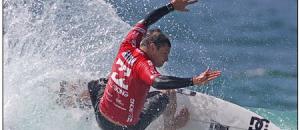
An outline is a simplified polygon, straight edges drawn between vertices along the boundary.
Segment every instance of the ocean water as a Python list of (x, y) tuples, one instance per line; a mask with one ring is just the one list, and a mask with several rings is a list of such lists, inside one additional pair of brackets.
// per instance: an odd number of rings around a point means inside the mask
[[(133, 24), (143, 18), (147, 12), (168, 2), (167, 0), (162, 1), (158, 0), (135, 1), (115, 0), (90, 0), (86, 1), (78, 0), (3, 0), (3, 50), (4, 86), (3, 90), (4, 130), (32, 130), (49, 129), (64, 130), (98, 129), (92, 112), (75, 109), (63, 109), (55, 103), (56, 94), (61, 80), (87, 79), (93, 79), (106, 76), (109, 72), (120, 42)], [(228, 0), (224, 1), (210, 0), (203, 0), (189, 7), (190, 13), (174, 12), (166, 16), (150, 28), (159, 28), (169, 35), (172, 42), (172, 49), (168, 63), (159, 70), (164, 74), (182, 77), (197, 75), (208, 67), (223, 71), (222, 76), (215, 81), (205, 86), (199, 87), (195, 86), (188, 88), (194, 90), (221, 98), (247, 108), (269, 119), (283, 130), (297, 130), (297, 124), (297, 12), (297, 1), (291, 0), (282, 1), (278, 0)]]

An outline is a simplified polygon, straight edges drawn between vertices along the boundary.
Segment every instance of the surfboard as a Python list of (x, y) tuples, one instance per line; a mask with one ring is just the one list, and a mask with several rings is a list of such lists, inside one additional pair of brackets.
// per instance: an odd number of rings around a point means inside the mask
[[(247, 109), (235, 104), (212, 96), (187, 89), (177, 89), (177, 111), (179, 111), (183, 106), (187, 107), (190, 114), (190, 118), (186, 125), (179, 130), (280, 130), (280, 128), (275, 125), (269, 120)], [(85, 96), (79, 95), (87, 88), (87, 84), (89, 80), (81, 79), (82, 80), (64, 81), (59, 82), (59, 89), (60, 90), (56, 91), (57, 95), (56, 103), (61, 106), (65, 108), (79, 108), (83, 110), (90, 110), (92, 107), (89, 98), (81, 98)], [(146, 130), (159, 130), (163, 129), (163, 120), (161, 115), (153, 122), (148, 126)], [(155, 89), (151, 89), (152, 91)]]
[[(280, 128), (275, 125), (269, 120), (247, 109), (232, 103), (212, 96), (197, 92), (186, 89), (178, 89), (177, 92), (177, 103), (179, 107), (183, 105), (189, 109), (190, 115), (190, 119), (187, 123), (181, 130), (280, 130)], [(163, 125), (162, 115), (147, 127), (147, 130), (154, 130), (161, 129)]]

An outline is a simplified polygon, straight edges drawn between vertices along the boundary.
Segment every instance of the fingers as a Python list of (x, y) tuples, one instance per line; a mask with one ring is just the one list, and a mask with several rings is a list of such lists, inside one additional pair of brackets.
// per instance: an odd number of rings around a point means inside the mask
[(210, 67), (208, 66), (205, 72), (206, 73), (210, 71)]
[(221, 71), (211, 71), (206, 73), (208, 74), (206, 75), (220, 75), (221, 73)]
[(207, 68), (206, 71), (205, 71), (198, 76), (194, 78), (196, 79), (192, 81), (194, 82), (194, 84), (202, 85), (205, 84), (210, 81), (215, 79), (221, 75), (221, 71), (211, 71), (210, 68)]
[(199, 1), (197, 0), (189, 0), (188, 3), (189, 4), (193, 4)]
[(187, 5), (196, 3), (198, 0), (172, 0), (171, 2), (173, 5), (174, 9), (180, 11), (187, 12), (190, 10), (186, 8)]
[[(195, 3), (199, 1), (197, 0), (187, 0), (185, 1), (186, 5), (194, 4)], [(181, 11), (188, 12), (190, 10), (186, 8), (185, 8)]]
[(198, 2), (198, 0), (181, 0), (185, 3), (188, 4), (192, 4)]
[(190, 10), (185, 8), (181, 11), (187, 12)]
[(214, 72), (210, 72), (207, 78), (208, 81), (210, 81), (220, 76), (221, 75), (221, 71), (212, 71)]
[(210, 81), (216, 79), (218, 76), (213, 76), (215, 77), (211, 77), (206, 80)]
[(210, 75), (207, 79), (207, 81), (210, 81), (215, 79), (221, 75), (219, 74), (215, 74), (217, 75)]

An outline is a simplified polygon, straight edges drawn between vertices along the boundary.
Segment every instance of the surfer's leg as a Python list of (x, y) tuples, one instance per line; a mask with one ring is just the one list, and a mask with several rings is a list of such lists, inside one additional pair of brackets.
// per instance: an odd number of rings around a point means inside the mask
[(176, 129), (174, 124), (175, 116), (174, 116), (176, 112), (177, 105), (177, 101), (175, 100), (177, 100), (176, 93), (174, 90), (166, 90), (165, 93), (167, 94), (169, 98), (169, 102), (167, 106), (165, 111), (163, 113), (163, 118), (164, 124), (163, 126), (164, 130), (174, 130)]
[(106, 119), (102, 115), (99, 111), (99, 107), (98, 106), (100, 99), (103, 95), (106, 86), (107, 80), (108, 79), (102, 78), (98, 79), (100, 80), (93, 80), (88, 83), (88, 89), (90, 94), (90, 98), (95, 112), (96, 120), (100, 128), (101, 126), (102, 130), (122, 130), (126, 128), (124, 128), (116, 125), (112, 123)]
[(184, 126), (186, 126), (185, 125), (189, 119), (189, 113), (187, 108), (185, 108), (181, 109), (178, 115), (175, 115), (177, 106), (177, 102), (176, 91), (172, 90), (168, 90), (165, 92), (169, 97), (169, 104), (168, 104), (166, 109), (163, 114), (164, 124), (164, 130), (173, 130), (178, 129)]
[(153, 91), (155, 92), (150, 92), (147, 97), (146, 101), (144, 105), (144, 108), (140, 116), (140, 120), (139, 121), (136, 125), (132, 126), (129, 126), (128, 129), (133, 130), (142, 130), (146, 129), (147, 126), (159, 116), (162, 114), (166, 107), (169, 102), (169, 99), (167, 95), (159, 91)]
[(102, 78), (98, 79), (100, 80), (93, 80), (88, 83), (88, 88), (90, 96), (91, 102), (92, 102), (92, 106), (95, 108), (97, 105), (104, 92), (106, 86), (107, 80), (108, 79)]

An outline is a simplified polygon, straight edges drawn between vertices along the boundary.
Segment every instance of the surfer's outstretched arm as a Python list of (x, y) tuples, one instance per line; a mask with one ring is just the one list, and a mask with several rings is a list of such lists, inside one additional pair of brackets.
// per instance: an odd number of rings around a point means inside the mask
[(197, 0), (173, 0), (168, 4), (166, 5), (156, 9), (151, 12), (147, 15), (146, 15), (144, 19), (141, 20), (131, 29), (126, 37), (122, 43), (122, 45), (132, 45), (135, 47), (139, 48), (141, 42), (146, 34), (148, 27), (158, 21), (160, 19), (167, 14), (175, 10), (180, 11), (189, 11), (186, 8), (187, 5), (197, 2)]
[(202, 85), (212, 80), (213, 80), (221, 75), (221, 71), (213, 71), (209, 69), (207, 69), (207, 70), (203, 72), (199, 75), (195, 77), (191, 78), (182, 78), (170, 76), (163, 76), (163, 75), (156, 77), (152, 86), (157, 89), (173, 89), (182, 88), (195, 85)]
[(147, 14), (145, 18), (138, 22), (144, 24), (147, 28), (151, 25), (156, 22), (161, 18), (170, 12), (171, 12), (175, 9), (174, 8), (172, 3), (170, 3), (166, 5), (154, 10), (155, 11), (150, 12), (148, 15)]
[(152, 86), (157, 89), (173, 89), (182, 88), (195, 85), (201, 85), (205, 84), (210, 81), (213, 80), (221, 75), (221, 71), (213, 71), (209, 69), (207, 69), (207, 70), (203, 72), (199, 75), (195, 77), (191, 78), (182, 78), (170, 76), (165, 76), (163, 75), (156, 77)]

